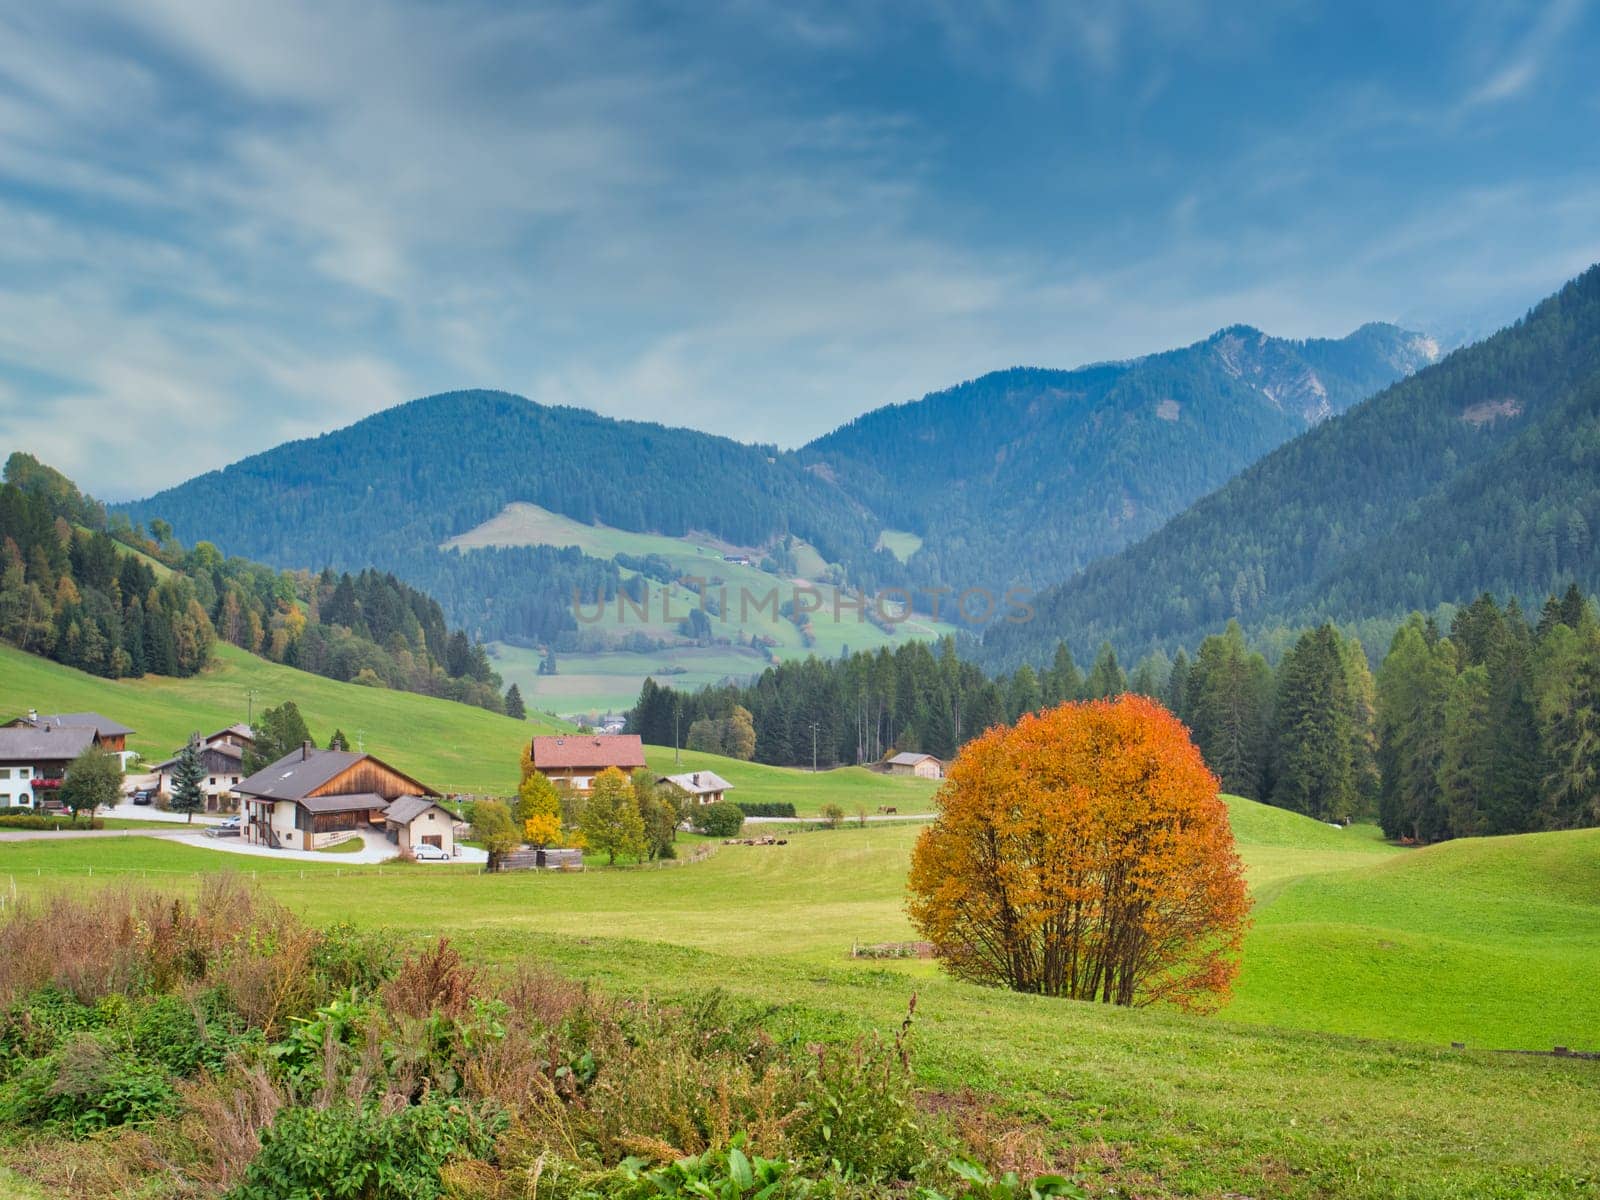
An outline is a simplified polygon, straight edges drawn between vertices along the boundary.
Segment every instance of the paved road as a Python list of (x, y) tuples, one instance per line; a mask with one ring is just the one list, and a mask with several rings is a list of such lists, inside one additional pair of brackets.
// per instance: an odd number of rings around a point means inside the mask
[(80, 838), (105, 838), (151, 836), (174, 838), (184, 836), (187, 831), (180, 827), (164, 828), (93, 830), (83, 827), (74, 829), (64, 824), (60, 830), (16, 830), (0, 831), (0, 843), (12, 841), (57, 840)]
[[(160, 837), (208, 850), (230, 854), (327, 864), (368, 865), (388, 861), (396, 856), (397, 848), (381, 834), (365, 832), (359, 834), (363, 844), (362, 850), (343, 853), (280, 849), (245, 843), (236, 838), (207, 837), (201, 829), (175, 824), (170, 828), (153, 828), (118, 830), (63, 829), (59, 831), (0, 831), (0, 844), (8, 842), (64, 840), (84, 838)], [(453, 862), (482, 865), (487, 859), (486, 851), (471, 847), (460, 847)]]
[[(109, 809), (101, 810), (96, 815), (109, 817), (188, 824), (188, 814), (170, 812), (159, 809), (153, 805), (147, 806), (134, 805), (130, 802), (123, 802)], [(225, 816), (195, 813), (192, 823), (196, 825), (216, 824), (227, 818)]]

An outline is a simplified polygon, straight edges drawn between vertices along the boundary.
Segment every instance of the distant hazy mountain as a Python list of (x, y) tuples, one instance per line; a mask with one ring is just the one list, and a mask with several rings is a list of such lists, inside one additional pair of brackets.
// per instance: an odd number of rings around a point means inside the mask
[(1035, 622), (988, 631), (984, 654), (993, 666), (1043, 660), (1060, 637), (1082, 655), (1107, 638), (1125, 655), (1196, 640), (1235, 617), (1259, 629), (1331, 619), (1348, 622), (1471, 599), (1485, 589), (1537, 598), (1574, 580), (1593, 589), (1600, 580), (1593, 535), (1600, 526), (1600, 272), (1597, 266), (1533, 309), (1523, 320), (1478, 344), (1469, 346), (1282, 446), (1138, 545), (1102, 561), (1040, 597)]
[(1269, 450), (1438, 357), (1432, 340), (1388, 325), (1368, 324), (1342, 340), (1290, 341), (1242, 326), (1225, 329), (1192, 346), (1135, 360), (1070, 370), (1016, 369), (996, 372), (916, 401), (871, 411), (802, 449), (800, 458), (867, 506), (889, 526), (919, 534), (924, 542), (911, 564), (918, 579), (962, 587), (1048, 584), (1062, 580), (1090, 561), (1133, 542)]

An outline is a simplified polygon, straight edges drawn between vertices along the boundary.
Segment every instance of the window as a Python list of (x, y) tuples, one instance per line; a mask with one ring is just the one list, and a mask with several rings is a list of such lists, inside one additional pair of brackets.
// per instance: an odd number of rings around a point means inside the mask
[(0, 767), (0, 780), (9, 780), (11, 777), (11, 768), (4, 767)]
[(32, 768), (25, 766), (18, 769), (18, 778), (26, 780), (31, 777)]

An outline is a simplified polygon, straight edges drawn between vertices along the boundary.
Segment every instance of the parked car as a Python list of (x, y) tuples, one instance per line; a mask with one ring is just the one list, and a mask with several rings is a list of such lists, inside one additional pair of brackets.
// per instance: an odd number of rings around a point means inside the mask
[(450, 855), (440, 847), (427, 844), (420, 844), (412, 847), (412, 855), (418, 862), (428, 862), (449, 861)]
[(132, 792), (130, 797), (133, 804), (140, 806), (149, 806), (153, 804), (155, 797), (155, 793), (153, 789), (137, 789)]
[(223, 821), (218, 824), (207, 827), (204, 831), (206, 836), (222, 838), (223, 837), (241, 837), (241, 823), (239, 817), (234, 817)]

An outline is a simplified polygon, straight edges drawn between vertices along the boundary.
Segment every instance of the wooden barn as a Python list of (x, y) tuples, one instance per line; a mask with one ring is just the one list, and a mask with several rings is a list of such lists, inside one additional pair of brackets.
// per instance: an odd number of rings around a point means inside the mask
[[(363, 832), (387, 836), (386, 809), (402, 798), (439, 798), (439, 793), (369, 754), (348, 751), (318, 750), (307, 744), (237, 784), (230, 790), (242, 800), (243, 837), (246, 842), (280, 848), (316, 850)], [(431, 811), (432, 805), (417, 810), (413, 817)]]
[(913, 752), (901, 752), (888, 759), (885, 765), (889, 774), (916, 777), (937, 780), (943, 778), (944, 766), (941, 760), (932, 755)]

